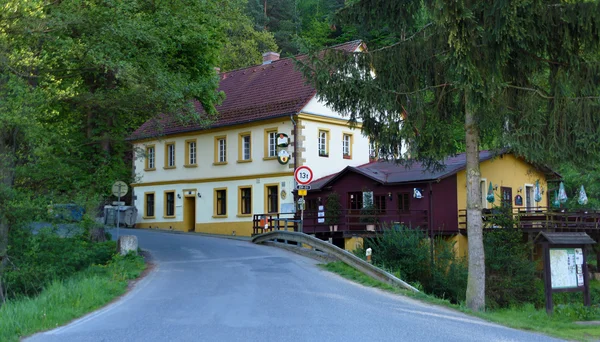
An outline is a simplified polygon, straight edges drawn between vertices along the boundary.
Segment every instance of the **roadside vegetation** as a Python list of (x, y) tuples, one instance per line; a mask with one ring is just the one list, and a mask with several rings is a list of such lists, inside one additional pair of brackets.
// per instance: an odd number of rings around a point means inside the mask
[(531, 259), (533, 246), (522, 239), (521, 231), (501, 229), (484, 233), (484, 240), (486, 251), (486, 311), (482, 312), (473, 311), (467, 308), (464, 295), (466, 287), (467, 267), (464, 258), (457, 258), (452, 252), (453, 244), (442, 239), (436, 239), (432, 244), (423, 231), (401, 227), (395, 227), (385, 231), (382, 235), (365, 241), (365, 246), (355, 252), (357, 256), (364, 258), (366, 248), (373, 248), (372, 260), (374, 264), (410, 283), (422, 292), (416, 293), (398, 288), (375, 280), (340, 262), (334, 262), (321, 266), (325, 269), (361, 284), (404, 295), (436, 304), (444, 305), (500, 324), (519, 329), (535, 331), (570, 340), (588, 340), (600, 338), (600, 326), (584, 322), (600, 320), (600, 281), (591, 281), (590, 292), (592, 307), (583, 307), (583, 296), (582, 292), (568, 293), (557, 293), (553, 294), (554, 312), (550, 317), (546, 313), (543, 281), (535, 260)]
[(7, 252), (2, 272), (0, 272), (0, 341), (17, 341), (21, 338), (38, 332), (58, 327), (99, 308), (126, 292), (129, 282), (139, 277), (146, 267), (144, 257), (132, 254), (123, 257), (117, 253), (116, 242), (111, 240), (110, 234), (105, 232), (103, 225), (97, 223), (91, 218), (96, 215), (92, 205), (81, 204), (78, 208), (84, 208), (87, 213), (74, 222), (71, 215), (61, 216), (55, 211), (49, 213), (43, 202), (22, 200), (11, 202), (13, 210), (8, 213), (12, 226), (7, 237)]
[[(106, 264), (102, 265), (95, 264), (72, 276), (62, 280), (56, 279), (51, 281), (41, 290), (39, 296), (29, 297), (20, 296), (9, 300), (0, 307), (0, 341), (16, 341), (25, 336), (57, 327), (84, 315), (105, 305), (124, 293), (130, 281), (139, 277), (146, 266), (143, 257), (136, 255), (130, 254), (126, 256), (113, 255)], [(115, 245), (111, 241), (110, 245)]]

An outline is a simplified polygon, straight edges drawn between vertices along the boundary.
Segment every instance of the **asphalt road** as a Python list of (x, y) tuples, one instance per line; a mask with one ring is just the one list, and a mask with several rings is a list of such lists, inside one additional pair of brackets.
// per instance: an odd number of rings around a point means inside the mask
[(120, 233), (138, 235), (140, 247), (150, 251), (156, 264), (155, 270), (138, 283), (134, 289), (118, 301), (98, 311), (57, 329), (32, 336), (27, 341), (265, 341), (543, 341), (552, 340), (547, 336), (506, 328), (444, 308), (421, 303), (411, 299), (355, 284), (317, 267), (317, 261), (274, 247), (254, 245), (247, 241), (154, 231), (121, 229)]

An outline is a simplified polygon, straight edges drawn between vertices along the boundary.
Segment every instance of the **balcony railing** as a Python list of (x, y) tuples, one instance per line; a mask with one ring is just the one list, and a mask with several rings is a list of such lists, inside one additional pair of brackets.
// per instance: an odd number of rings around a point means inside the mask
[[(326, 212), (321, 212), (313, 210), (304, 211), (304, 216), (302, 232), (309, 234), (331, 232), (373, 232), (383, 230), (385, 226), (402, 225), (412, 228), (419, 228), (425, 230), (429, 229), (429, 216), (427, 210), (410, 210), (406, 211), (392, 210), (379, 211), (373, 210), (367, 214), (358, 210), (340, 210), (340, 214), (334, 217)], [(259, 234), (271, 230), (289, 230), (293, 229), (299, 231), (300, 212), (294, 214), (280, 214), (276, 213), (268, 214), (258, 214), (254, 215), (253, 226), (253, 234)]]
[[(504, 208), (484, 209), (482, 213), (483, 223), (483, 228), (518, 228), (526, 230), (547, 230), (570, 231), (600, 229), (600, 211), (596, 210), (583, 210), (571, 211), (564, 209), (560, 209), (541, 207), (528, 209), (522, 208), (502, 209)], [(460, 229), (467, 229), (467, 221), (466, 210), (461, 209), (458, 216), (459, 220), (458, 225)]]

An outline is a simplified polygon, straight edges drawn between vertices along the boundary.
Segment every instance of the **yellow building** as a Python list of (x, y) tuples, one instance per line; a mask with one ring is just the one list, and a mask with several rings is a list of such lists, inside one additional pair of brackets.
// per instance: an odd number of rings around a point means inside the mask
[[(369, 140), (361, 134), (360, 125), (353, 130), (349, 127), (346, 119), (320, 101), (316, 92), (296, 70), (292, 59), (280, 59), (277, 53), (266, 53), (262, 65), (222, 73), (219, 90), (225, 92), (226, 98), (217, 109), (220, 115), (217, 121), (208, 127), (179, 123), (174, 116), (165, 115), (158, 119), (149, 120), (130, 136), (137, 157), (133, 163), (137, 181), (132, 185), (134, 190), (134, 204), (138, 210), (137, 227), (167, 229), (231, 235), (251, 236), (253, 215), (265, 213), (292, 213), (296, 210), (293, 193), (296, 185), (293, 176), (294, 168), (303, 165), (311, 166), (315, 179), (334, 172), (341, 166), (365, 164), (369, 159)], [(348, 51), (359, 51), (363, 47), (359, 40), (334, 47)]]

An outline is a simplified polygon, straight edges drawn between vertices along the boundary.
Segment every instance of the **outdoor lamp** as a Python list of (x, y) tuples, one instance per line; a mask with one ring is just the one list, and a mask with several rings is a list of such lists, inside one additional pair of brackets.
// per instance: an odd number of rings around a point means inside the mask
[(181, 194), (177, 194), (177, 198), (180, 199), (181, 199)]
[(392, 200), (392, 192), (388, 192), (388, 197), (391, 202)]

